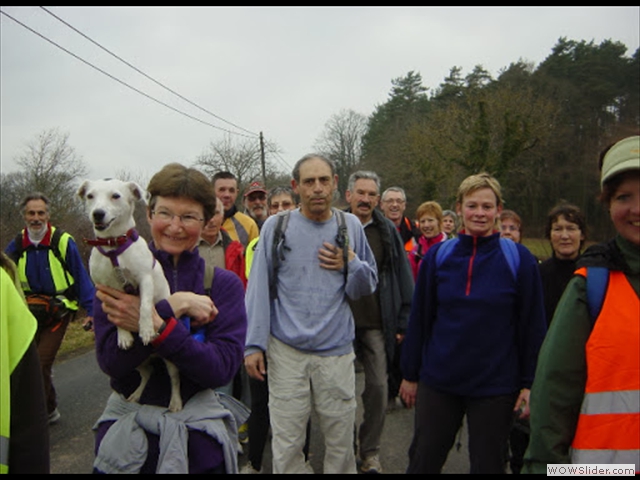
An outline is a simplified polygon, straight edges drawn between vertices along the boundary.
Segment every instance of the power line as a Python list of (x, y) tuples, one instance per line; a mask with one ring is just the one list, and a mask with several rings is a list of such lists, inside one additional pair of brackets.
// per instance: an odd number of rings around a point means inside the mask
[(155, 98), (132, 86), (103, 70), (87, 61), (36, 31), (13, 17), (1, 9), (0, 12), (1, 13), (20, 25), (63, 51), (96, 70), (130, 89), (163, 106), (173, 111), (189, 118), (203, 124), (230, 134), (243, 136), (249, 138), (254, 138), (247, 135), (232, 131), (209, 123), (175, 108)]
[(130, 63), (120, 57), (95, 41), (79, 30), (47, 9), (46, 7), (41, 6), (39, 7), (65, 25), (70, 28), (89, 41), (114, 57), (148, 79), (175, 95), (188, 103), (218, 119), (234, 127), (244, 131), (252, 135), (259, 136), (257, 134), (232, 123), (202, 107), (191, 101), (148, 75)]

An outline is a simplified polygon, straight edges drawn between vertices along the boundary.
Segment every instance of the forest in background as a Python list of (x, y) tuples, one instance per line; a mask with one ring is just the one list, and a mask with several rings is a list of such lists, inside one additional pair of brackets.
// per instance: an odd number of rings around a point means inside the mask
[[(519, 213), (525, 224), (525, 236), (540, 238), (548, 210), (559, 201), (566, 200), (579, 206), (586, 213), (590, 240), (604, 240), (613, 234), (608, 216), (597, 200), (599, 189), (598, 157), (604, 148), (617, 140), (640, 132), (640, 66), (639, 49), (627, 57), (627, 47), (620, 42), (604, 41), (599, 44), (560, 38), (546, 59), (537, 66), (522, 60), (511, 63), (494, 78), (480, 65), (464, 77), (459, 67), (452, 67), (448, 75), (437, 88), (424, 87), (420, 72), (411, 71), (390, 81), (392, 85), (387, 102), (376, 106), (368, 118), (347, 108), (328, 119), (323, 133), (316, 141), (317, 150), (328, 155), (336, 162), (340, 180), (339, 193), (342, 200), (348, 177), (352, 172), (362, 169), (374, 170), (381, 176), (383, 189), (396, 184), (407, 191), (407, 215), (411, 216), (420, 202), (436, 199), (444, 208), (454, 208), (458, 184), (469, 174), (485, 171), (495, 175), (502, 184), (506, 207)], [(91, 236), (91, 228), (75, 195), (78, 180), (87, 174), (86, 165), (68, 141), (69, 135), (54, 128), (40, 134), (17, 159), (21, 172), (0, 173), (0, 240), (3, 250), (23, 225), (18, 203), (28, 191), (41, 191), (52, 199), (52, 221), (74, 235), (85, 255), (89, 252), (79, 239)], [(184, 163), (211, 175), (219, 170), (230, 170), (238, 175), (241, 189), (255, 179), (265, 180), (267, 187), (289, 182), (290, 172), (281, 172), (269, 157), (279, 153), (259, 145), (235, 144), (227, 140), (211, 143), (209, 151), (195, 159), (185, 159)], [(131, 178), (119, 171), (121, 179), (138, 181), (144, 187), (154, 171), (145, 178)], [(145, 237), (144, 209), (141, 205), (138, 224)]]

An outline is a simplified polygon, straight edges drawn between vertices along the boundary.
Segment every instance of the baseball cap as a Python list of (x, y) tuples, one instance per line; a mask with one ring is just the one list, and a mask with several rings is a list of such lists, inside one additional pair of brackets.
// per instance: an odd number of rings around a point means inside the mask
[(267, 193), (267, 189), (266, 188), (261, 182), (255, 181), (250, 184), (246, 189), (244, 195), (245, 197), (252, 193), (257, 192), (262, 192), (266, 194)]
[(632, 170), (636, 170), (640, 169), (640, 136), (631, 136), (619, 141), (613, 145), (605, 155), (602, 166), (601, 175), (601, 188), (605, 182), (614, 176), (625, 171)]

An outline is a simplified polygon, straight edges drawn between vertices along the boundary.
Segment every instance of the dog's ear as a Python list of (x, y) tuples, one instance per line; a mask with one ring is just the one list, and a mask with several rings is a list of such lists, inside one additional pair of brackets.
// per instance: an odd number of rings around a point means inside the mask
[(141, 200), (148, 204), (148, 195), (145, 189), (144, 189), (136, 182), (131, 181), (127, 183), (130, 189), (133, 196), (136, 200)]
[(84, 180), (77, 191), (77, 196), (84, 200), (90, 181), (88, 180)]

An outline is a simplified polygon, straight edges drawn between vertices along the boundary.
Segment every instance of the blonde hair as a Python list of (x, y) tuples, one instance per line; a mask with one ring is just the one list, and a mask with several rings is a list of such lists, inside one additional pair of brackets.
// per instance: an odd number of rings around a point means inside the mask
[(501, 206), (503, 203), (500, 184), (496, 178), (485, 172), (482, 173), (471, 175), (463, 180), (459, 187), (457, 197), (457, 204), (462, 205), (464, 197), (480, 189), (488, 188), (492, 190), (496, 197), (497, 207)]

